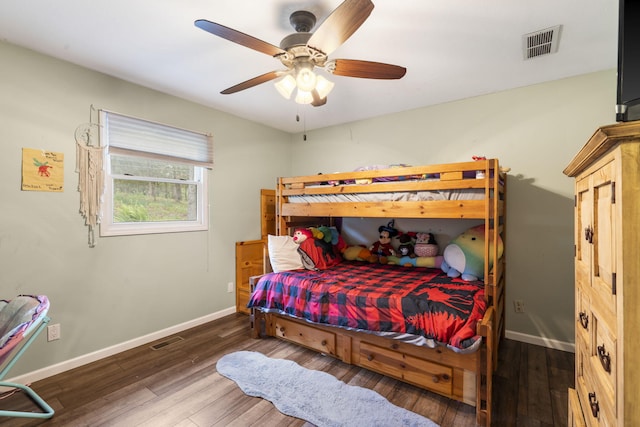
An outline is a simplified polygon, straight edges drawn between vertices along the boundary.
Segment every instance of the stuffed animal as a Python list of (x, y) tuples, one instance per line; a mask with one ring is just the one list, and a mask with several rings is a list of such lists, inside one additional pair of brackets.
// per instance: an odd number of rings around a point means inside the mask
[(346, 246), (342, 251), (342, 255), (343, 259), (347, 260), (356, 261), (366, 261), (377, 260), (377, 258), (372, 259), (372, 255), (369, 249), (363, 246)]
[(324, 234), (323, 233), (319, 228), (314, 227), (310, 227), (305, 230), (309, 230), (311, 233), (313, 238), (318, 239), (322, 239), (324, 238)]
[(304, 228), (299, 228), (294, 231), (294, 233), (292, 237), (293, 241), (299, 245), (301, 244), (308, 239), (312, 239), (313, 238), (313, 234), (312, 230)]
[(423, 257), (418, 256), (414, 257), (404, 256), (400, 257), (394, 256), (390, 256), (386, 258), (388, 264), (400, 265), (406, 267), (420, 267), (437, 268), (441, 268), (443, 261), (443, 256)]
[(294, 233), (292, 237), (293, 241), (299, 245), (303, 242), (308, 239), (312, 239), (313, 238), (313, 234), (311, 230), (303, 228), (299, 228), (294, 231)]
[(403, 233), (398, 236), (397, 237), (400, 243), (397, 250), (399, 257), (403, 257), (407, 256), (411, 258), (417, 257), (414, 251), (413, 239), (411, 235), (407, 233)]
[(320, 226), (318, 227), (309, 227), (308, 230), (310, 230), (314, 238), (321, 240), (334, 246), (335, 250), (340, 252), (347, 246), (342, 237), (335, 226)]
[(332, 242), (332, 235), (330, 227), (326, 226), (321, 226), (316, 229), (319, 231), (319, 238), (323, 239), (326, 242)]
[(424, 257), (433, 257), (437, 255), (439, 250), (435, 237), (432, 233), (424, 232), (417, 232), (416, 235), (416, 242), (414, 246), (414, 251), (417, 256)]
[[(444, 259), (440, 268), (450, 277), (460, 277), (466, 281), (478, 280), (484, 276), (484, 264), (485, 226), (482, 224), (467, 230), (452, 240), (446, 247), (443, 253)], [(498, 235), (498, 256), (501, 257), (504, 249), (502, 239)], [(493, 266), (494, 260), (491, 258), (488, 260), (490, 270)], [(491, 252), (492, 254), (494, 242), (490, 241)]]
[(379, 236), (379, 240), (373, 243), (369, 249), (372, 253), (372, 256), (377, 257), (378, 262), (385, 264), (388, 256), (395, 256), (396, 252), (391, 243), (391, 239), (398, 234), (398, 230), (394, 228), (395, 221), (391, 220), (387, 225), (383, 225), (378, 228)]
[(332, 244), (322, 239), (314, 238), (313, 230), (306, 228), (299, 228), (294, 231), (293, 240), (298, 246), (298, 253), (300, 254), (302, 263), (305, 268), (311, 270), (322, 270), (337, 264), (341, 261), (340, 255), (336, 251)]

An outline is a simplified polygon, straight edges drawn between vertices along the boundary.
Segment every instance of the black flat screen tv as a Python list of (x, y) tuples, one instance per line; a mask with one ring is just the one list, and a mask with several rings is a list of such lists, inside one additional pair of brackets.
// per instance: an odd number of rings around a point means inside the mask
[(620, 0), (619, 5), (618, 50), (617, 90), (616, 121), (621, 122), (640, 120), (640, 0)]

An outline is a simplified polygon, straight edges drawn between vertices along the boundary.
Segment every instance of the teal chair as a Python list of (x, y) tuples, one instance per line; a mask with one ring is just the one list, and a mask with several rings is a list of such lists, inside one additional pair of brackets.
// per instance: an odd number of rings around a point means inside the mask
[(10, 410), (0, 410), (0, 416), (12, 417), (35, 418), (45, 419), (54, 416), (54, 410), (36, 393), (29, 386), (6, 381), (3, 380), (11, 368), (27, 350), (31, 344), (46, 327), (50, 320), (47, 314), (49, 307), (49, 299), (45, 296), (20, 295), (12, 300), (0, 300), (0, 366), (4, 366), (0, 372), (0, 388), (8, 388), (16, 390), (21, 390), (37, 404), (41, 412)]

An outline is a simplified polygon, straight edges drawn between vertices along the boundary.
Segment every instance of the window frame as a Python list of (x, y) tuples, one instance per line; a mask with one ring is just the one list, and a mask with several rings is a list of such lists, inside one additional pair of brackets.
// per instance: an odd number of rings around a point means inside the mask
[[(101, 237), (201, 231), (209, 230), (208, 171), (212, 162), (212, 143), (210, 135), (192, 133), (206, 138), (209, 145), (205, 161), (188, 158), (187, 159), (153, 152), (153, 143), (143, 151), (111, 146), (109, 135), (109, 119), (118, 116), (127, 120), (134, 120), (144, 127), (148, 125), (148, 130), (160, 129), (164, 131), (193, 132), (177, 128), (100, 109), (101, 138), (102, 144), (106, 147), (104, 153), (104, 189), (101, 213), (100, 232)], [(192, 221), (156, 221), (134, 222), (114, 222), (114, 213), (113, 192), (115, 180), (121, 180), (147, 182), (163, 182), (196, 185), (196, 219)], [(194, 179), (185, 181), (180, 179), (162, 178), (145, 176), (139, 177), (112, 173), (111, 164), (111, 154), (144, 159), (149, 159), (186, 164), (193, 167)]]

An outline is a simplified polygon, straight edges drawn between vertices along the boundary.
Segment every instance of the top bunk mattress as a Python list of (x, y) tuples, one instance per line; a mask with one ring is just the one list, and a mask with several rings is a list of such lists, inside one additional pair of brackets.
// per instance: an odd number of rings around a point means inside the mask
[[(279, 191), (281, 196), (286, 197), (285, 203), (325, 203), (354, 202), (378, 202), (484, 200), (488, 194), (493, 197), (496, 183), (493, 178), (499, 169), (497, 159), (469, 162), (415, 167), (406, 165), (378, 165), (360, 168), (352, 172), (342, 172), (285, 178), (279, 180)], [(503, 186), (503, 175), (498, 173), (499, 185)]]
[[(288, 203), (328, 203), (351, 202), (375, 202), (390, 201), (394, 202), (401, 201), (432, 201), (455, 200), (483, 200), (485, 197), (485, 190), (480, 188), (420, 191), (404, 191), (392, 192), (388, 191), (378, 192), (365, 192), (351, 193), (348, 188), (350, 184), (345, 184), (341, 187), (347, 192), (335, 194), (315, 194), (293, 195), (288, 196)], [(375, 187), (377, 183), (373, 183), (368, 186)], [(307, 186), (307, 189), (311, 189), (316, 186)]]

